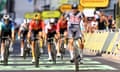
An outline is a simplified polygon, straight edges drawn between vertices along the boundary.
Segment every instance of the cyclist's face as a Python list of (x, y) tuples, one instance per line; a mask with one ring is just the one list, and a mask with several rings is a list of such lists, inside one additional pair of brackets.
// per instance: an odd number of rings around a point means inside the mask
[(55, 25), (53, 24), (55, 23), (50, 23), (51, 26)]
[(8, 19), (4, 19), (4, 23), (7, 24), (8, 24), (9, 20)]
[(39, 20), (36, 19), (35, 22), (37, 24), (39, 24)]
[(75, 14), (77, 11), (77, 9), (72, 9), (72, 10)]

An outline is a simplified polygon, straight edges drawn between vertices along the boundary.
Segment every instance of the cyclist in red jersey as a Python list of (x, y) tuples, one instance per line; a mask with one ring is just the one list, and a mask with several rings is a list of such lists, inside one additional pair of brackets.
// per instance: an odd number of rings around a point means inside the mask
[(60, 39), (59, 40), (59, 49), (57, 49), (59, 53), (58, 52), (57, 56), (61, 56), (60, 51), (60, 46), (62, 41), (60, 37), (63, 36), (64, 36), (64, 48), (66, 48), (66, 44), (67, 34), (67, 21), (64, 16), (66, 15), (64, 13), (58, 21), (57, 24), (57, 35)]
[(56, 33), (57, 27), (55, 21), (55, 19), (51, 18), (53, 19), (50, 19), (49, 23), (46, 25), (45, 30), (45, 31), (47, 35), (48, 48), (48, 56), (49, 56), (48, 60), (52, 60), (51, 51), (51, 45), (50, 47), (51, 38), (57, 38)]
[(41, 19), (39, 14), (35, 14), (29, 25), (28, 38), (30, 39), (31, 37), (31, 41), (32, 55), (32, 62), (36, 61), (35, 60), (34, 49), (34, 40), (36, 36), (37, 35), (41, 37), (39, 38), (42, 38), (44, 31), (44, 23)]

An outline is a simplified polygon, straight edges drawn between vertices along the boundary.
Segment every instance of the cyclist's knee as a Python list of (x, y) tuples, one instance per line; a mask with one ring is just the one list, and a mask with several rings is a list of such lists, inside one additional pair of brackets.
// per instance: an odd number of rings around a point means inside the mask
[(73, 39), (71, 39), (73, 38), (69, 39), (69, 44), (72, 45), (73, 43)]

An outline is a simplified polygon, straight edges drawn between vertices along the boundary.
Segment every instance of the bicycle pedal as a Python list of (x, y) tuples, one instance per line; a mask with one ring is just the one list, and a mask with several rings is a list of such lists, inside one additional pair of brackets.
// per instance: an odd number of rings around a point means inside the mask
[(73, 59), (69, 61), (72, 63), (74, 63), (74, 59)]
[(59, 58), (62, 56), (57, 56)]

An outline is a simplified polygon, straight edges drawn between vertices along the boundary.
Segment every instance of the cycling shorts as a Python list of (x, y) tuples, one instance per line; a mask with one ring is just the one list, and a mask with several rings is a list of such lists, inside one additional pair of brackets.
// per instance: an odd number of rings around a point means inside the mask
[(42, 32), (42, 29), (37, 29), (39, 30), (32, 30), (31, 40), (34, 41), (37, 36), (39, 32)]

